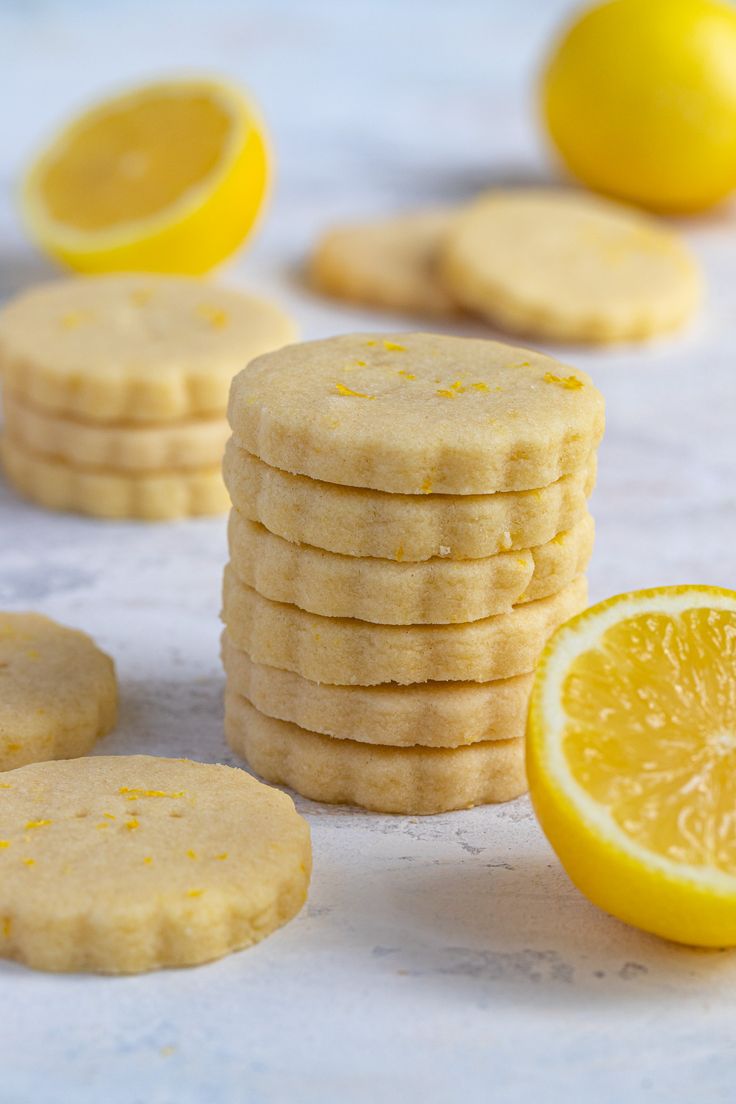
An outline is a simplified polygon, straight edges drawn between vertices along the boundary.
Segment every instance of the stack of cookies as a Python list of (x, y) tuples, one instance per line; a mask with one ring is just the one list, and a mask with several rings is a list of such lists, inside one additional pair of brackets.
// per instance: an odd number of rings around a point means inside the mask
[(233, 435), (225, 454), (224, 477), (233, 503), (229, 533), (231, 559), (225, 573), (223, 658), (227, 676), (226, 729), (229, 743), (261, 775), (319, 801), (350, 803), (378, 811), (427, 814), (512, 798), (525, 790), (523, 738), (532, 674), (550, 632), (586, 605), (585, 569), (592, 550), (593, 529), (586, 503), (595, 481), (595, 453), (604, 425), (603, 399), (588, 377), (538, 353), (490, 342), (420, 334), (378, 336), (357, 334), (290, 347), (254, 360), (232, 383), (229, 414)]
[(4, 430), (1, 454), (9, 481), (25, 496), (45, 506), (99, 516), (162, 519), (223, 512), (229, 501), (221, 477), (222, 454), (228, 434), (226, 407), (230, 380), (253, 356), (277, 348), (294, 338), (291, 321), (275, 306), (194, 278), (145, 275), (68, 279), (39, 287), (15, 299), (0, 313), (0, 376), (3, 386)]

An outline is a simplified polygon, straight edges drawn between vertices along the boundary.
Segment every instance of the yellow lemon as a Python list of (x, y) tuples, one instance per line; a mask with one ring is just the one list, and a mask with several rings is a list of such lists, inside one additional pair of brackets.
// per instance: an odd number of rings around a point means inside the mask
[(611, 0), (587, 11), (569, 27), (547, 63), (542, 82), (543, 112), (550, 135), (571, 172), (593, 188), (660, 211), (687, 212), (707, 208), (736, 188), (736, 11), (730, 4), (711, 0)]
[(574, 883), (592, 902), (626, 922), (672, 940), (700, 946), (736, 946), (736, 592), (709, 587), (685, 586), (636, 592), (615, 597), (572, 619), (551, 638), (538, 668), (530, 706), (527, 746), (530, 793), (542, 828)]
[(75, 270), (90, 273), (133, 270), (196, 275), (207, 271), (234, 252), (252, 228), (266, 195), (269, 159), (264, 129), (253, 106), (237, 88), (217, 80), (191, 79), (151, 84), (102, 103), (67, 125), (35, 161), (24, 180), (22, 196), (24, 214), (31, 233), (44, 250)]

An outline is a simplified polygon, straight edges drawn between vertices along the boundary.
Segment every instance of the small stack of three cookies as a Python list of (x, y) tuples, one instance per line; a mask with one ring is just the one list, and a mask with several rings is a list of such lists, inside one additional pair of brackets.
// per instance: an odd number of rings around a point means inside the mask
[(228, 430), (225, 414), (230, 380), (252, 356), (281, 346), (295, 335), (290, 321), (276, 306), (195, 278), (143, 274), (67, 279), (38, 287), (8, 303), (0, 315), (0, 375), (3, 385), (4, 431), (1, 454), (8, 479), (25, 496), (47, 507), (113, 518), (167, 519), (224, 512), (229, 502), (221, 479), (221, 461)]
[(230, 562), (225, 572), (223, 658), (227, 675), (226, 728), (229, 744), (269, 781), (288, 785), (309, 798), (395, 813), (428, 814), (517, 797), (525, 788), (523, 734), (533, 671), (549, 634), (586, 604), (585, 569), (592, 550), (593, 528), (586, 504), (595, 480), (595, 451), (603, 431), (603, 399), (588, 378), (543, 355), (491, 342), (427, 335), (355, 335), (300, 345), (255, 359), (233, 382), (229, 413), (233, 436), (226, 449), (224, 477), (233, 503), (229, 532)]

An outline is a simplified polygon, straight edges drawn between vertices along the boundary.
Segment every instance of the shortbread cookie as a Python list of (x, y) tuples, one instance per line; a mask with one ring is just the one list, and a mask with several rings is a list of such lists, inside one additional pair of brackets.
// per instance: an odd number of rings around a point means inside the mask
[(46, 970), (127, 973), (202, 963), (255, 943), (296, 915), (306, 898), (311, 865), (309, 828), (287, 795), (260, 784), (242, 770), (187, 761), (140, 756), (116, 756), (37, 764), (4, 775), (0, 784), (0, 955)]
[(509, 549), (526, 549), (543, 544), (582, 519), (596, 478), (596, 457), (592, 454), (581, 469), (539, 490), (483, 495), (402, 495), (342, 486), (293, 475), (268, 466), (230, 441), (225, 450), (224, 478), (234, 505), (242, 514), (289, 541), (301, 542), (341, 554), (417, 562), (437, 557), (459, 560), (492, 556)]
[(585, 607), (587, 593), (586, 578), (580, 577), (557, 595), (513, 608), (510, 612), (461, 625), (383, 626), (353, 619), (324, 617), (265, 598), (239, 581), (231, 567), (226, 567), (223, 590), (223, 619), (234, 644), (247, 652), (254, 661), (292, 671), (316, 682), (367, 686), (388, 682), (404, 684), (428, 681), (489, 681), (531, 672), (549, 636), (561, 624)]
[(336, 740), (260, 714), (245, 698), (230, 693), (226, 697), (225, 731), (229, 744), (263, 779), (286, 786), (311, 799), (328, 803), (356, 805), (376, 812), (428, 815), (513, 799), (526, 791), (523, 739), (497, 740), (455, 748), (394, 747)]
[(582, 191), (532, 190), (490, 192), (461, 212), (446, 236), (442, 256), (442, 274), (449, 290), (463, 305), (513, 333), (567, 341), (604, 342), (641, 339), (676, 328), (692, 316), (701, 296), (701, 277), (696, 263), (679, 237), (647, 215)]
[(328, 736), (365, 743), (398, 746), (454, 747), (482, 741), (522, 738), (525, 732), (527, 709), (533, 673), (483, 683), (465, 682), (429, 682), (400, 686), (392, 683), (369, 687), (320, 684), (306, 679), (292, 672), (254, 663), (246, 653), (236, 648), (225, 631), (222, 638), (222, 654), (229, 690), (247, 698), (261, 713)]
[(62, 626), (36, 613), (0, 612), (0, 772), (34, 762), (55, 759), (69, 759), (87, 754), (97, 739), (114, 728), (117, 712), (117, 687), (113, 662), (85, 633)]
[(406, 494), (485, 494), (543, 487), (582, 466), (601, 439), (604, 425), (603, 399), (588, 376), (539, 353), (488, 341), (424, 334), (357, 334), (300, 344), (257, 358), (232, 381), (228, 414), (236, 443), (272, 466), (328, 482)]
[(563, 589), (585, 570), (593, 550), (594, 524), (589, 513), (571, 529), (534, 549), (469, 560), (434, 559), (418, 563), (340, 555), (309, 546), (288, 542), (233, 510), (229, 522), (229, 548), (232, 568), (241, 580), (269, 599), (292, 604), (322, 616), (353, 618), (384, 625), (438, 624), (469, 622), (509, 611), (514, 605), (547, 597)]
[(148, 426), (131, 424), (110, 426), (60, 417), (35, 408), (6, 391), (3, 397), (3, 411), (6, 426), (12, 437), (28, 450), (54, 457), (78, 467), (110, 468), (120, 472), (155, 472), (167, 469), (187, 470), (220, 465), (230, 430), (225, 417), (200, 418)]
[(0, 312), (0, 373), (7, 387), (26, 400), (57, 414), (100, 421), (146, 423), (200, 416), (223, 416), (232, 377), (253, 357), (295, 339), (293, 323), (274, 305), (196, 278), (141, 274), (77, 277), (39, 286), (19, 296)]
[(459, 309), (437, 276), (436, 265), (440, 245), (455, 216), (455, 210), (431, 209), (367, 222), (345, 225), (331, 229), (317, 244), (310, 265), (311, 280), (318, 289), (331, 295), (367, 305), (437, 317), (450, 317), (459, 313)]
[(78, 512), (104, 518), (133, 518), (145, 520), (170, 520), (183, 517), (217, 514), (227, 510), (229, 501), (219, 466), (179, 472), (173, 470), (154, 473), (124, 474), (111, 470), (81, 468), (32, 452), (21, 446), (6, 433), (0, 443), (0, 453), (8, 479), (19, 492), (34, 502), (52, 509)]

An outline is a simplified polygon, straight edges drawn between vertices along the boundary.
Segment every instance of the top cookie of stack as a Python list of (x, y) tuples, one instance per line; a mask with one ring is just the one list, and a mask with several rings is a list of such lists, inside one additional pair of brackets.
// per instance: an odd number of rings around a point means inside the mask
[(595, 476), (595, 451), (603, 431), (603, 401), (588, 377), (540, 354), (491, 342), (427, 335), (354, 335), (294, 346), (257, 359), (234, 380), (228, 410), (234, 437), (226, 449), (224, 476), (233, 501), (230, 529), (231, 563), (225, 574), (223, 655), (228, 675), (227, 728), (229, 741), (261, 774), (319, 800), (346, 801), (385, 811), (427, 813), (516, 796), (524, 787), (522, 736), (531, 674), (549, 632), (585, 604), (584, 572), (592, 547), (592, 527), (586, 506)]
[(220, 478), (220, 464), (227, 433), (225, 413), (231, 379), (252, 356), (277, 348), (294, 338), (294, 326), (274, 305), (194, 278), (142, 274), (69, 279), (40, 286), (18, 297), (0, 312), (0, 375), (3, 385), (5, 425), (2, 453), (8, 477), (22, 493), (46, 506), (108, 517), (166, 518), (220, 512), (228, 501)]

